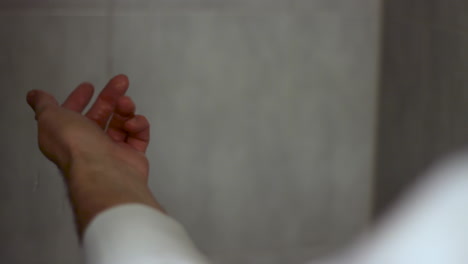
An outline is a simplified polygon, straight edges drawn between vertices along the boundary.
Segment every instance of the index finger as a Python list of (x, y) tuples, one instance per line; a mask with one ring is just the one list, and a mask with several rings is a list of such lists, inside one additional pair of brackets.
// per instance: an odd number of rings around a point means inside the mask
[(128, 77), (122, 74), (114, 77), (109, 81), (105, 87), (101, 92), (97, 98), (95, 102), (85, 116), (90, 119), (97, 123), (103, 130), (106, 125), (116, 106), (118, 99), (125, 94), (129, 85)]
[(92, 97), (94, 90), (94, 88), (92, 84), (86, 82), (81, 84), (73, 91), (72, 92), (64, 102), (61, 107), (63, 107), (76, 112), (81, 113), (88, 104)]

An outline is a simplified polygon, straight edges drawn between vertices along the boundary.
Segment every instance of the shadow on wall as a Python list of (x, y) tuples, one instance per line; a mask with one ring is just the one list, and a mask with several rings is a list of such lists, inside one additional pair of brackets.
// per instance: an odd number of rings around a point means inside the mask
[(374, 212), (376, 216), (381, 215), (397, 198), (406, 189), (435, 161), (450, 153), (462, 149), (468, 141), (468, 127), (466, 123), (468, 108), (466, 101), (468, 97), (468, 77), (466, 73), (468, 62), (466, 50), (468, 39), (465, 34), (468, 30), (468, 21), (466, 17), (468, 6), (458, 1), (422, 1), (384, 0), (380, 89), (376, 179)]

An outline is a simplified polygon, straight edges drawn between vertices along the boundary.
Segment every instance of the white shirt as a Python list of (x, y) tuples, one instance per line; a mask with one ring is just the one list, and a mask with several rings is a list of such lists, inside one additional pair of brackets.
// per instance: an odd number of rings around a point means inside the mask
[(83, 248), (85, 255), (86, 264), (205, 264), (210, 262), (197, 250), (184, 229), (178, 222), (166, 215), (148, 206), (137, 204), (128, 204), (126, 205), (117, 206), (107, 210), (95, 217), (85, 231), (83, 239)]
[[(435, 168), (415, 190), (405, 197), (404, 202), (392, 212), (373, 230), (362, 236), (346, 250), (326, 259), (312, 263), (341, 264), (468, 264), (468, 155), (465, 154), (454, 158)], [(87, 264), (206, 264), (210, 262), (196, 248), (181, 225), (173, 219), (152, 208), (136, 204), (129, 204), (112, 208), (98, 215), (90, 224), (84, 234), (83, 248)]]

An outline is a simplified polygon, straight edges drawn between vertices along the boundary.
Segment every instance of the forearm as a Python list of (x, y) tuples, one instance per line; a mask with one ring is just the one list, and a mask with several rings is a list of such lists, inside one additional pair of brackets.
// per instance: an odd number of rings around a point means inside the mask
[(87, 263), (92, 264), (118, 264), (178, 263), (205, 264), (206, 260), (196, 249), (182, 226), (165, 214), (148, 188), (149, 163), (145, 155), (150, 139), (149, 123), (144, 116), (135, 115), (135, 106), (130, 97), (123, 96), (128, 86), (128, 81), (124, 75), (109, 82), (85, 116), (80, 114), (92, 98), (93, 87), (88, 84), (81, 85), (71, 93), (64, 103), (60, 106), (53, 96), (42, 91), (34, 91), (28, 94), (27, 101), (34, 110), (38, 124), (38, 143), (43, 154), (58, 166), (66, 181), (69, 195), (75, 214), (78, 231)]
[(74, 159), (66, 176), (69, 194), (74, 210), (78, 231), (85, 255), (86, 263), (95, 264), (107, 264), (126, 263), (143, 264), (168, 262), (175, 263), (207, 264), (208, 260), (196, 248), (183, 227), (173, 219), (157, 211), (164, 212), (151, 193), (143, 176), (117, 159), (101, 156), (95, 159), (90, 156)]
[(129, 168), (110, 158), (104, 159), (102, 157), (94, 160), (89, 157), (82, 156), (76, 157), (75, 155), (66, 176), (68, 192), (75, 216), (79, 236), (82, 237), (84, 231), (88, 225), (97, 215), (105, 210), (115, 206), (130, 203), (137, 203), (146, 205), (164, 211), (156, 201), (148, 187), (144, 181), (138, 180), (140, 175), (133, 171)]

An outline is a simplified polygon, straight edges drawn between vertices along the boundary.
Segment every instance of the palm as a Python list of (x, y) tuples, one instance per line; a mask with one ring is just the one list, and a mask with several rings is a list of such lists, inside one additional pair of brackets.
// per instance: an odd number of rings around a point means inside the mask
[(125, 142), (117, 142), (117, 146), (115, 154), (139, 172), (138, 175), (142, 175), (145, 182), (149, 181), (148, 180), (149, 170), (149, 162), (145, 154), (134, 149), (134, 147), (129, 144)]
[[(146, 157), (145, 152), (149, 142), (149, 124), (145, 117), (140, 115), (135, 115), (135, 105), (131, 98), (125, 95), (129, 85), (127, 77), (122, 75), (118, 75), (110, 80), (106, 86), (102, 91), (90, 109), (85, 115), (86, 118), (98, 124), (101, 128), (114, 142), (114, 154), (123, 161), (130, 165), (143, 175), (145, 182), (148, 178), (149, 168), (149, 163)], [(91, 84), (83, 83), (73, 91), (62, 105), (65, 108), (81, 113), (90, 101), (93, 93), (93, 88)]]

